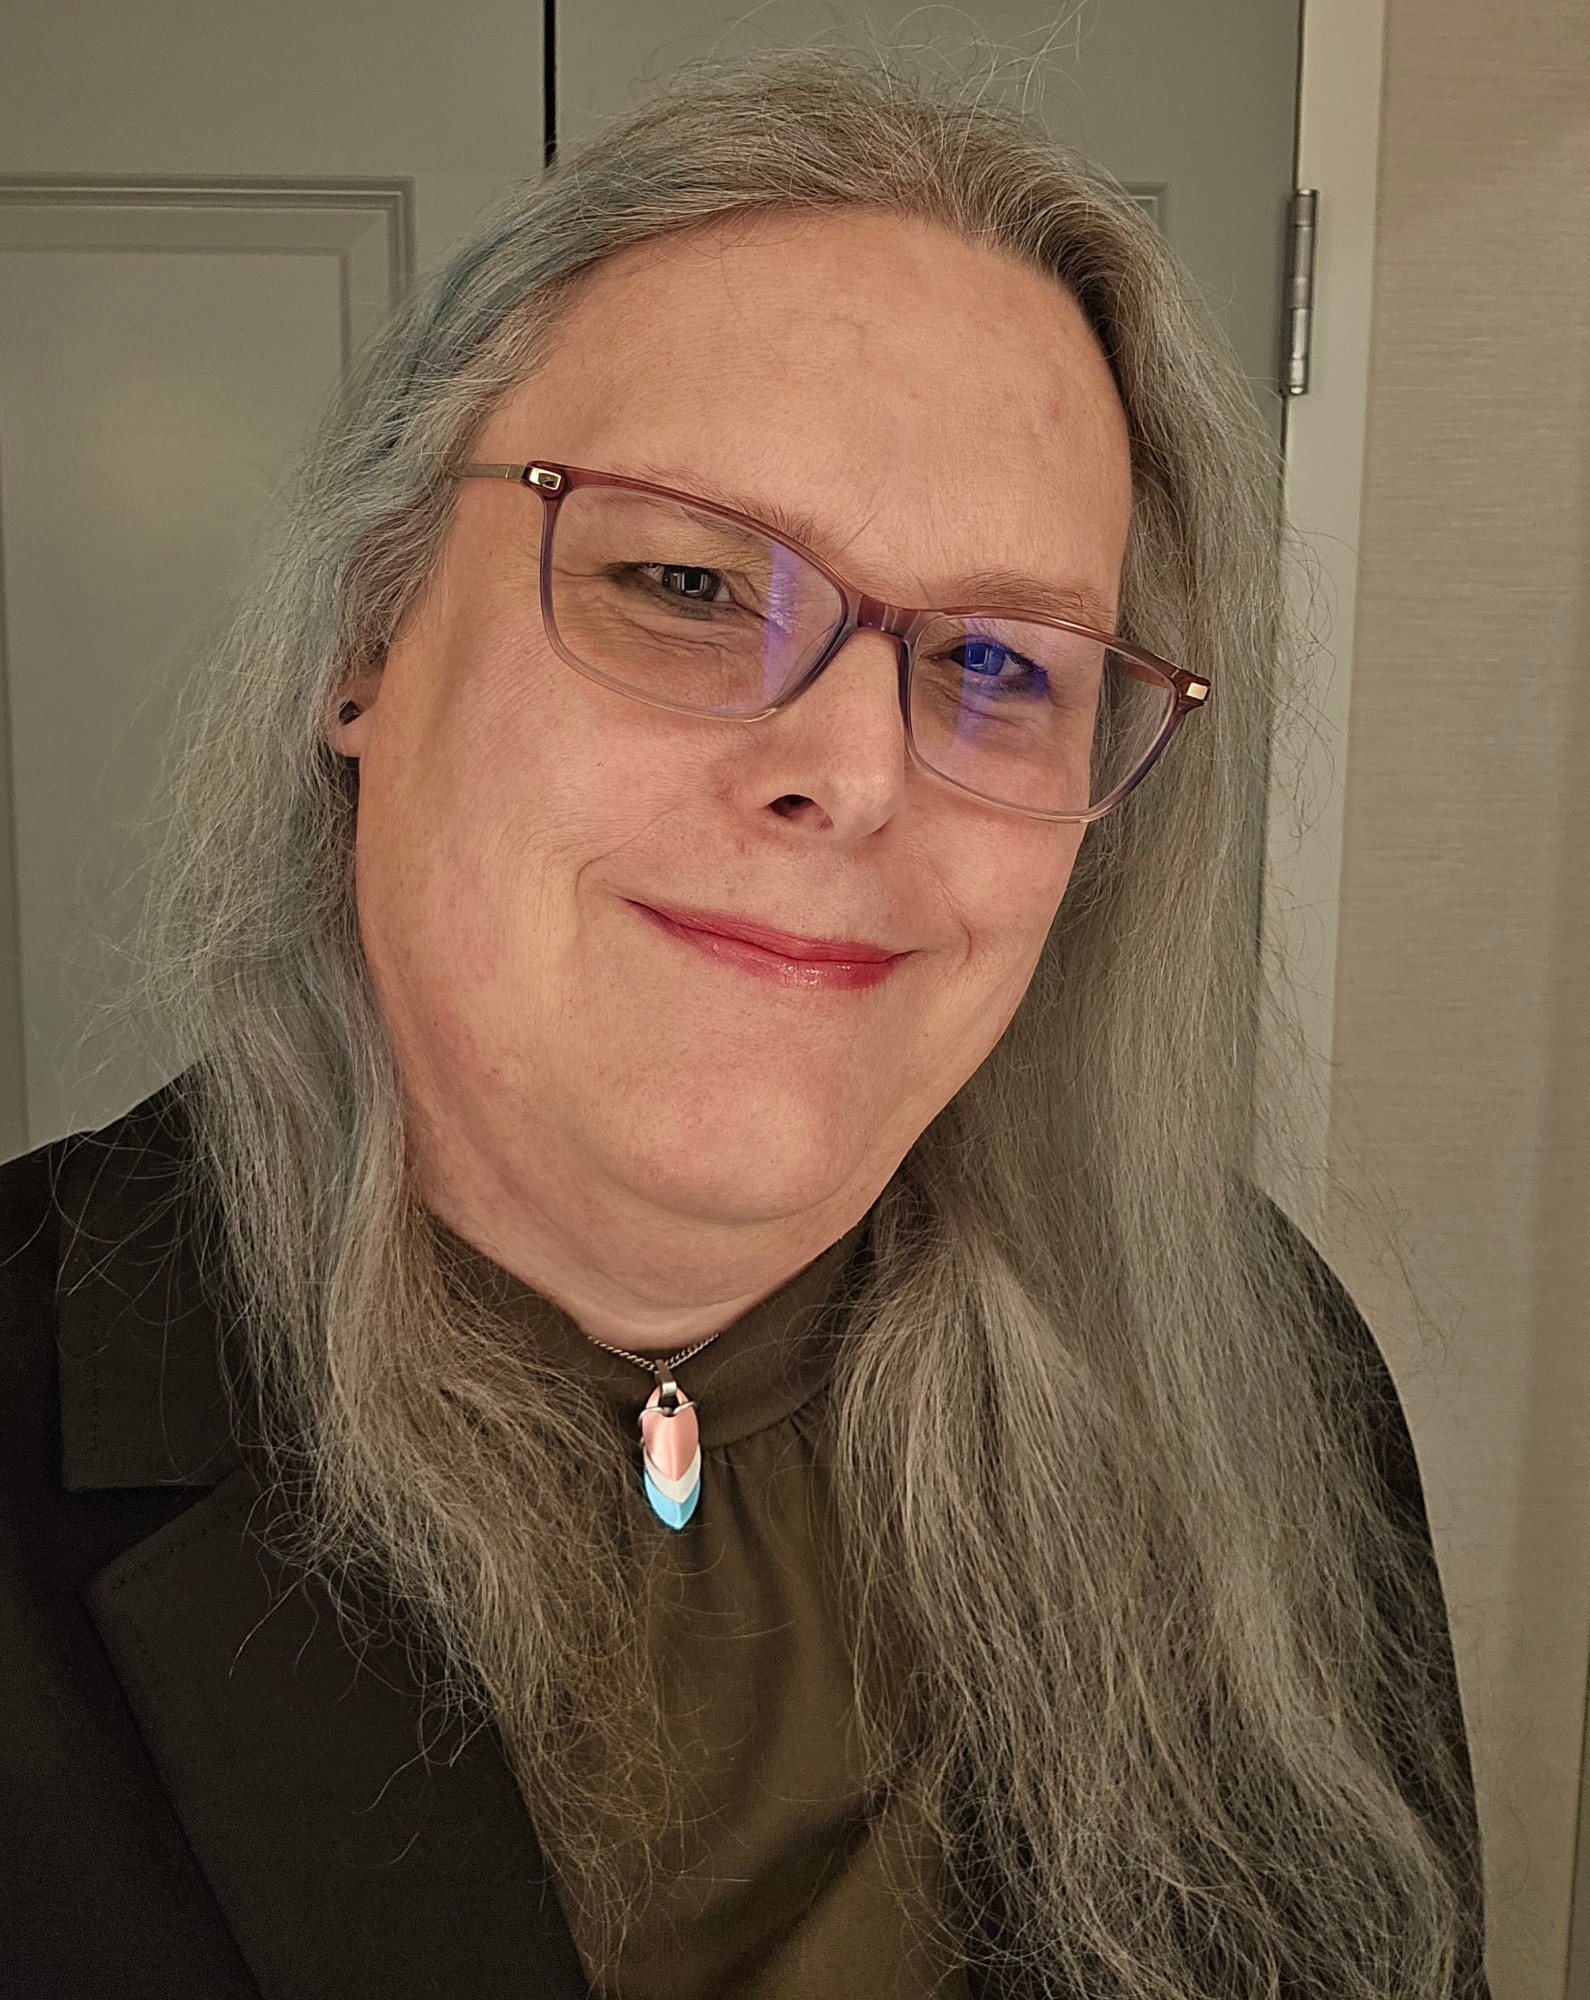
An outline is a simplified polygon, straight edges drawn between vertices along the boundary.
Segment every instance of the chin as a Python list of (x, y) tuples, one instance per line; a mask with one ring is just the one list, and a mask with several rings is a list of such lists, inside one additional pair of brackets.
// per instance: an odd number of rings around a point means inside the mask
[(632, 1136), (632, 1146), (623, 1149), (620, 1175), (654, 1203), (683, 1213), (748, 1223), (802, 1214), (833, 1198), (853, 1177), (863, 1151), (853, 1128), (843, 1139), (828, 1129), (792, 1131), (788, 1122), (774, 1118), (702, 1120), (694, 1111), (671, 1125), (654, 1118)]

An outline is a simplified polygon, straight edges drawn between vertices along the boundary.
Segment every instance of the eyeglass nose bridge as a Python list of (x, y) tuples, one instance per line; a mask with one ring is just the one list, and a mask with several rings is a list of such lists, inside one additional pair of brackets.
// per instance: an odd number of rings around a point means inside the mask
[(909, 612), (873, 596), (857, 593), (846, 598), (844, 619), (810, 666), (788, 687), (769, 713), (785, 709), (811, 688), (855, 634), (863, 630), (878, 632), (896, 642), (897, 693), (909, 743), (911, 737), (908, 684), (914, 638), (931, 614), (923, 611)]

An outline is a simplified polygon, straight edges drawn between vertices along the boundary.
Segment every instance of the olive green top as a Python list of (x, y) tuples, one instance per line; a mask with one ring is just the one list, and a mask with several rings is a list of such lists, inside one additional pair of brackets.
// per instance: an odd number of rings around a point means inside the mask
[[(810, 2000), (847, 1993), (873, 2000), (966, 2000), (965, 1973), (946, 1964), (882, 1875), (885, 1846), (932, 1899), (937, 1871), (918, 1854), (897, 1805), (872, 1815), (851, 1726), (852, 1678), (826, 1563), (833, 1521), (821, 1425), (825, 1386), (844, 1328), (844, 1299), (866, 1252), (867, 1219), (678, 1367), (676, 1380), (697, 1405), (702, 1455), (702, 1486), (694, 1514), (681, 1530), (654, 1523), (667, 1548), (669, 1587), (649, 1595), (652, 1649), (671, 1714), (692, 1713), (708, 1754), (698, 1774), (704, 1866), (661, 1882), (632, 1927), (602, 2000)], [(542, 1349), (600, 1391), (635, 1444), (635, 1480), (642, 1482), (638, 1418), (656, 1377), (589, 1340), (569, 1315), (449, 1230), (444, 1232), (486, 1297), (529, 1327)], [(589, 1978), (593, 1957), (575, 1908), (564, 1909)]]

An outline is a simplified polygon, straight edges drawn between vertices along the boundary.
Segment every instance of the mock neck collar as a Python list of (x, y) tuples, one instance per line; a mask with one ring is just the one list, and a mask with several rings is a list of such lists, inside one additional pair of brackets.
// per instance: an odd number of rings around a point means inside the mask
[[(786, 1418), (817, 1394), (830, 1374), (844, 1330), (847, 1306), (863, 1274), (871, 1211), (842, 1237), (671, 1372), (696, 1404), (703, 1448), (730, 1444)], [(569, 1313), (433, 1216), (432, 1220), (458, 1280), (520, 1328), (542, 1353), (595, 1388), (626, 1429), (632, 1428), (656, 1383), (655, 1374), (590, 1340)]]

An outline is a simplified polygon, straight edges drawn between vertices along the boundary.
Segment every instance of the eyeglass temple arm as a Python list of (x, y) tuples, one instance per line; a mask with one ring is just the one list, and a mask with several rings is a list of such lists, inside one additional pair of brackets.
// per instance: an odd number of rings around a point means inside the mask
[[(460, 478), (497, 478), (554, 490), (562, 484), (562, 477), (531, 464), (471, 463), (459, 468), (454, 476)], [(540, 477), (533, 476), (538, 472), (542, 473)]]

